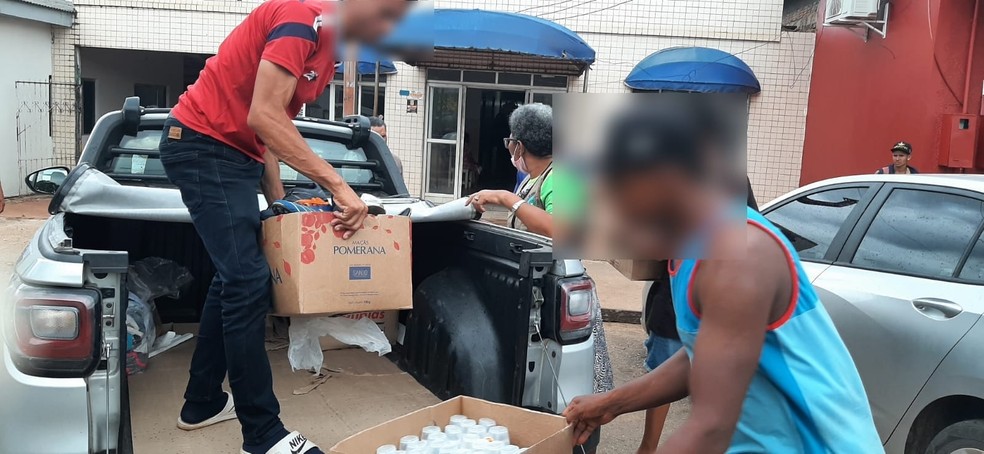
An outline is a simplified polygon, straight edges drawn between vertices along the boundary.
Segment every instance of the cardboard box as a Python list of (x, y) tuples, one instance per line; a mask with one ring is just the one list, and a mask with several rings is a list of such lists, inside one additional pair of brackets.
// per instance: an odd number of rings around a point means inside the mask
[(341, 239), (341, 232), (336, 232), (329, 226), (335, 215), (329, 212), (308, 212), (281, 215), (263, 221), (263, 249), (272, 272), (274, 313), (281, 316), (320, 315), (385, 310), (410, 309), (412, 305), (411, 258), (411, 227), (409, 217), (385, 215), (367, 217), (363, 228), (347, 240)]
[(617, 270), (627, 278), (633, 281), (645, 281), (658, 280), (663, 275), (667, 265), (667, 261), (653, 260), (644, 260), (618, 259), (616, 260), (609, 260), (609, 263)]
[(379, 446), (387, 444), (397, 444), (403, 435), (418, 434), (424, 426), (434, 425), (442, 427), (448, 424), (451, 416), (457, 414), (462, 414), (476, 420), (483, 417), (493, 418), (499, 424), (509, 428), (511, 443), (522, 448), (528, 448), (525, 454), (551, 454), (568, 453), (573, 450), (573, 430), (561, 416), (538, 412), (464, 396), (460, 396), (436, 405), (422, 409), (394, 419), (354, 435), (336, 444), (329, 452), (337, 454), (362, 454), (373, 453)]
[[(396, 342), (398, 327), (398, 311), (371, 311), (340, 315), (338, 316), (354, 319), (369, 318), (375, 322), (383, 332), (391, 345)], [(354, 346), (341, 343), (331, 336), (325, 336), (320, 338), (321, 350), (335, 350), (349, 348), (354, 348)]]

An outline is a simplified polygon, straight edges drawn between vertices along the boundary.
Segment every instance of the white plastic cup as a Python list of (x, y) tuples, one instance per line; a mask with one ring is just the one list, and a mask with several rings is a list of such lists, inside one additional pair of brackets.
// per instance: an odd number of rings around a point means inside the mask
[(471, 426), (477, 425), (477, 421), (469, 418), (462, 421), (460, 425), (464, 428)]
[(479, 425), (472, 426), (468, 426), (466, 429), (466, 433), (471, 434), (475, 434), (480, 438), (484, 437), (487, 433), (487, 428), (483, 426)]
[(415, 435), (407, 435), (400, 438), (399, 444), (399, 450), (406, 450), (409, 443), (419, 441), (419, 437)]
[(467, 416), (458, 414), (457, 415), (453, 415), (450, 417), (449, 424), (452, 425), (458, 425), (468, 419), (469, 419)]
[[(478, 434), (474, 434), (465, 432), (461, 436), (461, 440), (463, 445), (467, 445), (467, 444), (480, 439), (481, 438)], [(469, 446), (464, 446), (467, 447)]]
[(488, 428), (490, 427), (497, 426), (496, 421), (490, 418), (480, 418), (478, 421), (478, 425)]
[(390, 445), (385, 445), (381, 446), (376, 449), (376, 454), (393, 454), (397, 451), (397, 447), (395, 445), (389, 444)]
[(423, 450), (427, 445), (426, 441), (417, 439), (419, 440), (413, 441), (407, 441), (405, 449), (408, 453), (416, 450)]
[(502, 441), (504, 445), (508, 445), (510, 442), (509, 432), (507, 427), (503, 426), (495, 426), (488, 428), (488, 434), (494, 439), (492, 440)]
[(462, 427), (454, 425), (449, 425), (445, 427), (445, 435), (447, 433), (448, 439), (455, 440), (461, 440), (464, 433)]
[(422, 428), (420, 440), (427, 440), (430, 434), (437, 433), (441, 432), (441, 428), (437, 426), (427, 426)]
[(435, 432), (429, 433), (426, 439), (429, 442), (440, 442), (448, 440), (448, 435), (442, 432), (439, 431)]

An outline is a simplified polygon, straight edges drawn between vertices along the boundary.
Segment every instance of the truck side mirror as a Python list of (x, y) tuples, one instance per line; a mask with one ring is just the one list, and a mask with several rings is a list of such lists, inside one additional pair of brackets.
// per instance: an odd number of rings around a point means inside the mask
[(29, 189), (37, 193), (46, 194), (54, 194), (64, 182), (70, 171), (69, 167), (57, 166), (43, 169), (34, 172), (30, 174), (25, 178), (25, 182)]

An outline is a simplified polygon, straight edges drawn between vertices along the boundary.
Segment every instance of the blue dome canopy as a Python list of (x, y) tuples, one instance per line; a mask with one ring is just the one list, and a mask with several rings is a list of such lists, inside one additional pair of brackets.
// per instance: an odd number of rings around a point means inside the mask
[[(398, 72), (394, 62), (383, 57), (373, 49), (367, 46), (359, 46), (358, 65), (358, 75), (371, 75), (375, 74), (377, 60), (380, 64), (380, 74), (394, 74)], [(336, 48), (336, 54), (338, 59), (343, 60), (345, 53), (344, 45), (340, 44)], [(339, 64), (335, 71), (340, 74), (344, 74), (344, 64)]]
[(554, 22), (523, 14), (473, 9), (436, 9), (430, 14), (413, 14), (408, 16), (383, 43), (391, 47), (410, 46), (422, 47), (431, 45), (436, 49), (469, 50), (511, 53), (553, 59), (567, 60), (589, 65), (595, 61), (595, 51), (576, 33)]
[(716, 49), (700, 47), (675, 47), (661, 50), (650, 55), (638, 63), (625, 79), (624, 84), (632, 89), (654, 91), (660, 90), (675, 91), (686, 91), (708, 93), (743, 93), (754, 94), (761, 91), (760, 83), (749, 66), (736, 56)]

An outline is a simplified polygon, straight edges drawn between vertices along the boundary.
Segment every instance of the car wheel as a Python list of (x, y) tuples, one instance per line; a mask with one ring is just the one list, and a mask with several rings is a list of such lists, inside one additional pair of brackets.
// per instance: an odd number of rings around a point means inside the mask
[(984, 419), (978, 419), (976, 420), (968, 420), (955, 423), (946, 427), (935, 436), (927, 449), (926, 454), (984, 454)]

